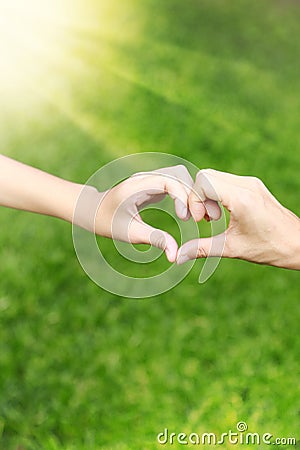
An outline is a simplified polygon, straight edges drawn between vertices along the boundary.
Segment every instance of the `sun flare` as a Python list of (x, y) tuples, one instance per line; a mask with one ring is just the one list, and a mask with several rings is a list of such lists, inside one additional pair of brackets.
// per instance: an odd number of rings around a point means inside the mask
[(41, 75), (46, 72), (50, 62), (61, 57), (66, 41), (66, 30), (71, 19), (70, 8), (63, 0), (0, 0), (0, 83), (1, 91), (12, 91), (19, 92), (27, 85), (36, 83)]

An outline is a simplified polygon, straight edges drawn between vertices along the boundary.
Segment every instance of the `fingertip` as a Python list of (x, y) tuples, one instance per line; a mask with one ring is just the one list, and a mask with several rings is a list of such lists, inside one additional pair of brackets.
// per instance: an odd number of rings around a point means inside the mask
[(189, 208), (192, 218), (193, 216), (194, 221), (198, 222), (201, 221), (204, 217), (206, 213), (206, 211), (205, 207), (203, 203), (198, 201), (193, 201), (189, 203)]
[(176, 260), (176, 256), (177, 252), (175, 249), (175, 251), (171, 249), (166, 248), (165, 251), (166, 256), (168, 260), (170, 263), (174, 263)]
[(175, 210), (178, 217), (182, 220), (187, 220), (187, 219), (189, 212), (187, 207), (185, 203), (184, 203), (178, 198), (176, 198), (175, 201)]
[(176, 261), (178, 246), (176, 241), (172, 236), (165, 232), (164, 231), (156, 229), (152, 231), (150, 238), (150, 244), (161, 249), (165, 252), (168, 261), (172, 263)]
[(177, 243), (174, 238), (166, 233), (166, 240), (165, 253), (167, 258), (169, 262), (174, 263), (176, 260), (177, 255), (178, 247)]
[(176, 264), (179, 265), (180, 265), (188, 261), (190, 259), (184, 250), (185, 243), (179, 249), (177, 253), (176, 260)]
[(188, 261), (189, 260), (193, 260), (197, 258), (198, 256), (198, 251), (199, 239), (193, 239), (193, 240), (186, 242), (182, 245), (178, 251), (177, 256), (177, 264), (182, 264)]
[(207, 216), (212, 220), (214, 220), (216, 221), (220, 219), (222, 215), (222, 212), (218, 202), (211, 200), (206, 200), (205, 203), (205, 207)]
[(186, 216), (181, 219), (181, 220), (186, 221), (187, 221), (191, 218), (191, 214), (189, 210), (187, 210), (187, 212)]
[(170, 263), (174, 263), (176, 260), (176, 251), (175, 253), (171, 250), (167, 248), (166, 247), (165, 252), (166, 256), (168, 260)]

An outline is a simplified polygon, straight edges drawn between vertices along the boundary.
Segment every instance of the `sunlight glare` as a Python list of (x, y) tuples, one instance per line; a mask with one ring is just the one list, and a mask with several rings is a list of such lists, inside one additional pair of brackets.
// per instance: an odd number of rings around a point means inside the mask
[(7, 91), (11, 90), (19, 92), (29, 83), (33, 84), (38, 81), (38, 77), (46, 71), (48, 62), (58, 57), (63, 50), (66, 26), (70, 18), (67, 4), (62, 0), (0, 0), (0, 85), (1, 91)]

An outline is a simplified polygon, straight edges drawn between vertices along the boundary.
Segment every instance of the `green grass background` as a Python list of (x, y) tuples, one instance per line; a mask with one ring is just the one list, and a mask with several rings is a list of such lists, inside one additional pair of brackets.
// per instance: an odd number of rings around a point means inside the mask
[[(299, 353), (300, 281), (298, 272), (258, 266), (238, 261), (223, 260), (216, 273), (205, 285), (199, 285), (197, 279), (202, 263), (198, 260), (189, 276), (172, 291), (151, 299), (131, 300), (119, 298), (98, 288), (83, 272), (76, 258), (72, 243), (70, 226), (58, 220), (1, 208), (0, 216), (0, 448), (4, 450), (157, 449), (156, 435), (166, 427), (173, 432), (225, 432), (241, 420), (247, 421), (250, 431), (300, 439)], [(261, 1), (159, 0), (82, 1), (79, 20), (65, 31), (67, 46), (59, 60), (42, 61), (44, 69), (24, 85), (23, 92), (9, 93), (1, 86), (0, 131), (1, 152), (65, 178), (84, 183), (98, 167), (120, 156), (145, 151), (165, 152), (185, 158), (202, 168), (209, 167), (236, 173), (259, 176), (279, 200), (299, 215), (300, 119), (300, 7), (298, 1), (286, 0)], [(162, 216), (162, 225), (172, 231), (174, 224)]]

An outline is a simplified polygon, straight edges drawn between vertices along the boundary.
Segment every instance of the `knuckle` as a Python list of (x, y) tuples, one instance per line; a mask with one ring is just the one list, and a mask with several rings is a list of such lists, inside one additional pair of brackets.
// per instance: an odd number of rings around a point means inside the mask
[(200, 193), (194, 191), (190, 191), (192, 192), (189, 195), (189, 203), (192, 203), (193, 205), (193, 207), (197, 207), (199, 204), (199, 209), (201, 204), (202, 205), (205, 199), (202, 198), (200, 194)]
[(213, 169), (209, 168), (204, 168), (206, 169), (202, 169), (197, 173), (200, 174), (206, 174), (213, 173), (214, 171)]
[(135, 181), (138, 180), (145, 178), (144, 177), (152, 175), (152, 173), (150, 172), (144, 171), (146, 172), (140, 171), (142, 172), (137, 172), (133, 174), (126, 180), (124, 180), (129, 182), (129, 180), (135, 179)]
[(251, 189), (242, 189), (236, 199), (235, 205), (236, 204), (241, 208), (245, 209), (246, 210), (250, 208), (252, 209), (255, 205), (256, 204), (257, 196), (253, 190)]
[(181, 176), (184, 175), (185, 175), (185, 179), (191, 178), (190, 173), (188, 169), (185, 165), (181, 164), (177, 166)]
[(200, 258), (206, 258), (208, 255), (208, 253), (206, 249), (200, 245), (199, 247), (198, 245), (197, 253), (197, 257)]
[(196, 178), (196, 183), (201, 184), (201, 181), (206, 178), (205, 171), (206, 170), (201, 170), (197, 173)]
[(257, 186), (261, 186), (262, 182), (258, 177), (252, 177), (252, 179), (253, 185)]
[(252, 188), (257, 189), (262, 189), (264, 185), (264, 184), (260, 178), (253, 176), (254, 177), (249, 177), (249, 180), (251, 184)]
[(177, 169), (183, 170), (187, 171), (187, 169), (185, 165), (183, 164), (179, 164), (175, 166)]
[(201, 169), (197, 174), (196, 178), (198, 182), (200, 180), (207, 179), (212, 173), (212, 169)]

